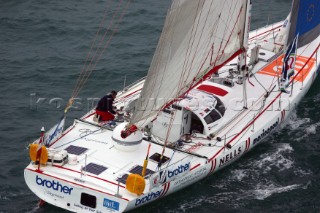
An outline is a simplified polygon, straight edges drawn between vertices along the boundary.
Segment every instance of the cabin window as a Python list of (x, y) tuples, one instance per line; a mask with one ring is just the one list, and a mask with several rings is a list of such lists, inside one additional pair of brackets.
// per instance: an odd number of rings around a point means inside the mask
[(221, 114), (217, 111), (214, 109), (205, 117), (204, 116), (204, 120), (205, 120), (207, 124), (210, 124), (220, 119), (221, 118)]
[(215, 96), (216, 101), (215, 108), (209, 114), (204, 117), (205, 122), (208, 124), (210, 124), (218, 120), (222, 117), (224, 116), (226, 108), (225, 107), (223, 103), (219, 98)]
[(226, 109), (225, 108), (225, 107), (222, 101), (217, 97), (215, 97), (217, 101), (217, 103), (215, 107), (218, 112), (220, 113), (221, 117), (223, 117)]
[(92, 208), (96, 208), (96, 197), (92, 195), (85, 193), (81, 193), (81, 198), (80, 203), (85, 206)]

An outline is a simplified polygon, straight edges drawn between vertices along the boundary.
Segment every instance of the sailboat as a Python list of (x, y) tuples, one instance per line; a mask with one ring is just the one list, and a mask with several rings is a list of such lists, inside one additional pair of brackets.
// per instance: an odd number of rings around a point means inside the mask
[(43, 201), (73, 212), (125, 212), (157, 200), (193, 184), (211, 175), (235, 161), (259, 144), (285, 121), (310, 88), (319, 72), (320, 20), (320, 2), (316, 0), (294, 0), (291, 12), (285, 20), (250, 32), (251, 0), (173, 0), (168, 12), (160, 39), (146, 77), (118, 92), (114, 104), (118, 111), (118, 115), (113, 121), (99, 122), (93, 109), (64, 130), (67, 109), (72, 105), (72, 98), (59, 123), (46, 132), (42, 129), (40, 138), (30, 145), (30, 163), (24, 170), (25, 181), (31, 191)]

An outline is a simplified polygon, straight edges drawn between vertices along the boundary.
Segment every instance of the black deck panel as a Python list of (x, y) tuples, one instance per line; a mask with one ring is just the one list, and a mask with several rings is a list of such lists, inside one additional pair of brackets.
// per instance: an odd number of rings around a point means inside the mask
[(69, 146), (65, 149), (69, 154), (80, 155), (87, 151), (88, 149), (88, 148), (77, 146), (71, 145)]
[(106, 170), (107, 170), (107, 167), (104, 167), (104, 166), (93, 163), (90, 163), (84, 167), (83, 170), (84, 171), (97, 175), (99, 175)]

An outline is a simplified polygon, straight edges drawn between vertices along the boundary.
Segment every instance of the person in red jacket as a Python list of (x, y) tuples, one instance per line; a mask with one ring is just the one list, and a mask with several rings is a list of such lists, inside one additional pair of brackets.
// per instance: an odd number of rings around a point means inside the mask
[(112, 91), (100, 99), (96, 108), (96, 114), (100, 117), (99, 121), (106, 121), (113, 120), (115, 117), (116, 111), (114, 111), (113, 106), (113, 102), (117, 94), (117, 92), (113, 90), (114, 91)]

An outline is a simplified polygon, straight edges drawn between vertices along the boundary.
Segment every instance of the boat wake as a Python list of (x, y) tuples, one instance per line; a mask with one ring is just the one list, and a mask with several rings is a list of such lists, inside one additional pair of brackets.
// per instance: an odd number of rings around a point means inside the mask
[(293, 180), (293, 183), (288, 185), (283, 185), (279, 179), (280, 176), (289, 176), (293, 174), (299, 178), (301, 178), (312, 174), (313, 173), (297, 166), (291, 156), (293, 155), (294, 150), (289, 143), (272, 143), (270, 149), (270, 143), (268, 146), (270, 151), (264, 152), (258, 156), (245, 158), (232, 168), (224, 171), (222, 175), (217, 178), (212, 180), (211, 189), (204, 195), (190, 202), (183, 203), (180, 207), (183, 212), (200, 206), (206, 204), (214, 205), (218, 208), (228, 204), (229, 207), (236, 208), (243, 207), (253, 200), (264, 200), (277, 194), (283, 193), (299, 189), (306, 189), (308, 184), (307, 182), (306, 184)]
[[(299, 110), (303, 111), (298, 113), (304, 117), (298, 116), (296, 109), (291, 114), (289, 118), (286, 122), (284, 126), (284, 130), (288, 131), (288, 134), (291, 135), (292, 140), (300, 142), (305, 140), (311, 135), (316, 135), (317, 131), (317, 128), (319, 131), (320, 123), (320, 122), (316, 122), (318, 121), (318, 119), (314, 118), (319, 116), (319, 112), (315, 111), (314, 112), (315, 105), (319, 104), (320, 98), (320, 94), (313, 99), (314, 104), (311, 108), (305, 107)], [(307, 101), (310, 102), (310, 100)]]
[(258, 185), (256, 189), (252, 190), (249, 190), (247, 193), (249, 199), (251, 198), (261, 200), (263, 200), (275, 194), (286, 192), (300, 188), (302, 188), (300, 184), (296, 184), (285, 186), (277, 186), (273, 184), (269, 184), (271, 185)]

